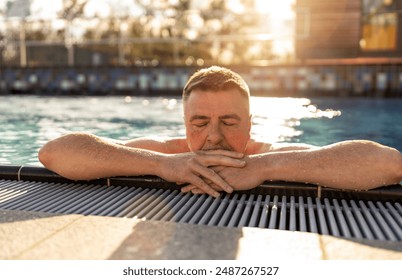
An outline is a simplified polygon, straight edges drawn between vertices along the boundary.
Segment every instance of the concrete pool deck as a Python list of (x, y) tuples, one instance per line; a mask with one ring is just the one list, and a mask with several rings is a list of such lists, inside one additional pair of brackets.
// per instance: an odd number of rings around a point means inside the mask
[(402, 260), (402, 242), (375, 241), (356, 239), (348, 239), (311, 233), (253, 228), (227, 228), (156, 221), (146, 221), (135, 219), (95, 216), (88, 216), (73, 214), (55, 214), (36, 212), (5, 210), (0, 210), (0, 259), (84, 260), (98, 260), (115, 259), (119, 260), (134, 259), (145, 260), (149, 259), (170, 260), (186, 259), (193, 260), (202, 259), (245, 260), (267, 258), (274, 258), (278, 260), (386, 260)]

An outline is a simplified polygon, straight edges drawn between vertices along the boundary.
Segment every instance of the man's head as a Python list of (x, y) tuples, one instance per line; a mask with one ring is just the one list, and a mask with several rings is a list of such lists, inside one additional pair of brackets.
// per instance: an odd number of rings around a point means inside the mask
[(184, 87), (182, 96), (184, 101), (186, 101), (190, 95), (193, 90), (210, 91), (217, 92), (217, 91), (233, 89), (238, 89), (240, 93), (249, 99), (250, 93), (248, 86), (240, 75), (226, 68), (215, 66), (211, 67), (202, 69), (193, 74), (189, 79)]
[(230, 70), (222, 67), (213, 66), (209, 68), (203, 69), (191, 76), (183, 91), (183, 104), (187, 141), (190, 151), (223, 149), (241, 152), (245, 152), (250, 138), (251, 120), (249, 108), (249, 97), (250, 95), (248, 87), (244, 80), (237, 74)]

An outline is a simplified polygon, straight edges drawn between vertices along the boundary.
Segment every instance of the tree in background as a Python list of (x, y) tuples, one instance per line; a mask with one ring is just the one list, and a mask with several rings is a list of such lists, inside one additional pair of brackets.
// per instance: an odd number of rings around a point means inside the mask
[[(206, 1), (184, 0), (133, 0), (133, 4), (139, 12), (134, 16), (129, 14), (128, 9), (118, 1), (111, 2), (111, 11), (106, 18), (98, 15), (88, 18), (85, 12), (89, 0), (63, 0), (63, 5), (58, 15), (59, 19), (51, 21), (32, 21), (27, 28), (27, 40), (51, 43), (58, 47), (53, 49), (54, 54), (50, 60), (49, 55), (52, 51), (46, 50), (46, 57), (43, 63), (51, 63), (55, 60), (62, 64), (68, 61), (68, 65), (82, 65), (93, 64), (91, 56), (97, 55), (102, 56), (102, 65), (184, 65), (221, 64), (249, 64), (256, 60), (267, 59), (271, 58), (271, 42), (262, 40), (257, 37), (261, 23), (260, 19), (261, 15), (256, 12), (254, 0), (247, 0), (239, 1), (238, 10), (230, 6), (230, 0), (212, 0)], [(10, 25), (7, 29), (9, 41), (13, 40), (13, 33), (18, 32), (18, 28)], [(35, 53), (36, 65), (40, 65), (43, 55)], [(57, 58), (56, 52), (63, 53)]]

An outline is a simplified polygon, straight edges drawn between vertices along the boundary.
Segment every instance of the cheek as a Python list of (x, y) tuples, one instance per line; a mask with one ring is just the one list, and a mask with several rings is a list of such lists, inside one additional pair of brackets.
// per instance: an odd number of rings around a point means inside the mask
[(235, 150), (240, 151), (244, 150), (250, 138), (250, 134), (245, 130), (238, 131), (227, 131), (225, 139)]
[(188, 145), (191, 151), (201, 150), (204, 144), (205, 140), (205, 135), (203, 135), (202, 131), (199, 131), (188, 129), (186, 133)]

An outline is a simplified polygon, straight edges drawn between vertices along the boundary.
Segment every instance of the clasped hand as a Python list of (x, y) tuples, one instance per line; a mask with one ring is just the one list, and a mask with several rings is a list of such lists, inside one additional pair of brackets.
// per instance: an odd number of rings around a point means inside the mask
[(175, 182), (180, 185), (183, 184), (189, 184), (181, 188), (182, 192), (190, 192), (197, 194), (206, 193), (215, 197), (219, 197), (219, 191), (224, 191), (230, 194), (233, 190), (246, 189), (257, 186), (260, 182), (249, 184), (244, 184), (246, 178), (239, 173), (238, 170), (250, 171), (247, 165), (248, 157), (244, 157), (242, 153), (224, 150), (212, 150), (208, 151), (201, 151), (177, 154), (167, 155), (166, 160), (162, 162), (162, 172), (161, 177), (168, 181)]

